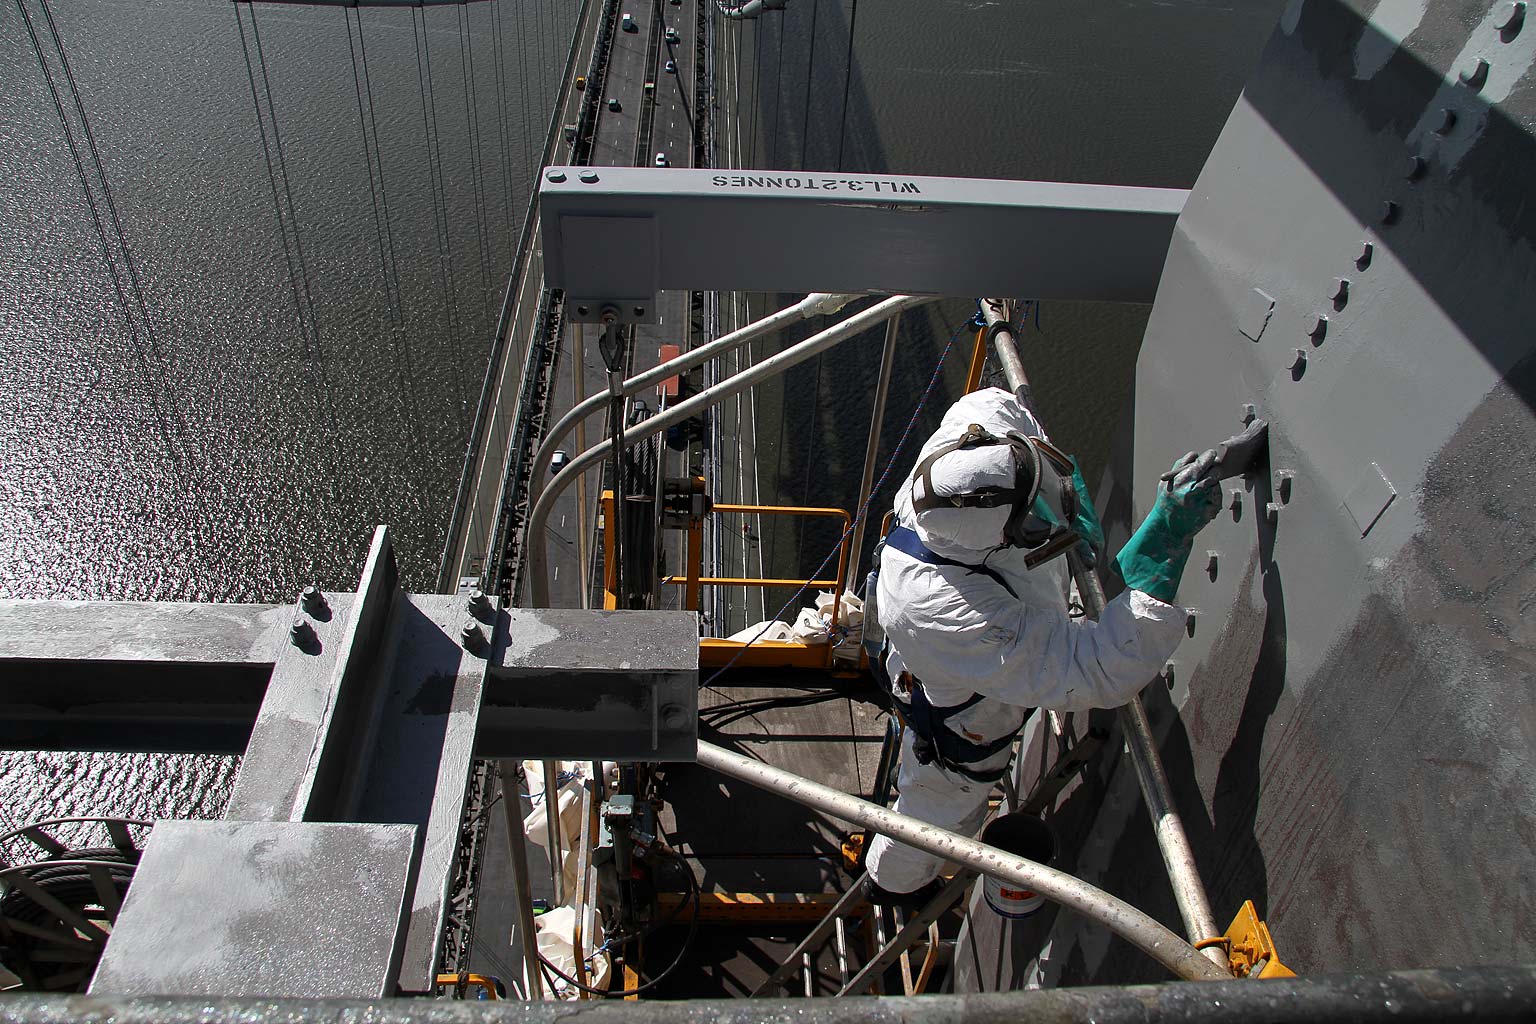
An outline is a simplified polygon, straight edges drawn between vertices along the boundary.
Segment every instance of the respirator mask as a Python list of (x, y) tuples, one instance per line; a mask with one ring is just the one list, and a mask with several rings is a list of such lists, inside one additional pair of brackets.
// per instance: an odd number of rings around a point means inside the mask
[[(939, 508), (1011, 508), (1002, 536), (1003, 545), (1028, 551), (1024, 562), (1030, 570), (1062, 554), (1083, 540), (1074, 528), (1079, 516), (1079, 497), (1074, 481), (1075, 466), (1070, 458), (1045, 439), (1010, 431), (1001, 437), (974, 423), (957, 441), (941, 447), (924, 459), (914, 473), (914, 479), (923, 482), (923, 495), (918, 497), (914, 486), (912, 505), (916, 514)], [(993, 445), (1006, 445), (1010, 449), (1014, 471), (1013, 486), (984, 488), (950, 495), (936, 495), (930, 473), (935, 461), (952, 452)]]

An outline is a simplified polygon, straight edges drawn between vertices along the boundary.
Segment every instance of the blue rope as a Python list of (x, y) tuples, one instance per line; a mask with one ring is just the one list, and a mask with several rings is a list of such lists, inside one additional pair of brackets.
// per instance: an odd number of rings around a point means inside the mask
[[(978, 311), (974, 317), (964, 322), (953, 332), (940, 355), (929, 381), (885, 467), (856, 516), (820, 564), (810, 575), (810, 579), (800, 587), (752, 639), (745, 643), (726, 665), (714, 672), (702, 685), (707, 687), (732, 668), (748, 649), (765, 635), (786, 611), (800, 599), (810, 585), (840, 553), (842, 546), (865, 518), (876, 496), (883, 487), (918, 421), (925, 405), (940, 379), (946, 359), (957, 339), (965, 332), (976, 329), (981, 318), (979, 300)], [(834, 599), (840, 600), (841, 594), (834, 594)]]

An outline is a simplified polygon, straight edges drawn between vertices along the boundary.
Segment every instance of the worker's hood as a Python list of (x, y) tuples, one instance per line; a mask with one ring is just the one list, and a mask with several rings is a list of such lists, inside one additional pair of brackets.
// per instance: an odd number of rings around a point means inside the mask
[[(1004, 544), (1004, 530), (1012, 510), (1007, 504), (990, 508), (931, 508), (915, 516), (916, 531), (925, 546), (940, 555), (972, 564)], [(917, 458), (918, 465), (933, 452), (960, 439), (973, 423), (1000, 437), (1012, 432), (1028, 436), (1044, 436), (1041, 427), (1010, 393), (998, 388), (988, 388), (964, 396), (947, 411), (938, 430), (927, 440)], [(952, 451), (936, 460), (930, 468), (930, 477), (936, 494), (960, 494), (992, 488), (1003, 489), (1014, 487), (1016, 470), (1012, 449), (1003, 443)], [(904, 522), (912, 522), (913, 477), (909, 474), (897, 499), (897, 510)]]

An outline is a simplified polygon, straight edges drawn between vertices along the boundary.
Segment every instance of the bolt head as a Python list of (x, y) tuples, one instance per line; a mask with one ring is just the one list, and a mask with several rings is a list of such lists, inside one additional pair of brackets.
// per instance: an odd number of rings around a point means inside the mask
[(564, 172), (557, 170), (551, 170), (546, 173), (546, 180), (552, 183), (562, 183), (568, 179)]
[(675, 704), (667, 704), (662, 707), (660, 711), (661, 722), (670, 728), (678, 728), (684, 725), (687, 717), (684, 708)]
[(463, 646), (472, 652), (477, 651), (483, 646), (484, 637), (478, 625), (472, 621), (464, 625), (461, 631), (461, 638)]
[(1463, 67), (1458, 74), (1459, 80), (1470, 89), (1474, 91), (1481, 90), (1486, 83), (1491, 64), (1485, 59), (1479, 57)]
[(1456, 125), (1458, 118), (1457, 112), (1451, 108), (1441, 108), (1434, 130), (1436, 134), (1444, 135), (1449, 133)]
[(316, 586), (308, 586), (301, 592), (301, 603), (304, 609), (312, 613), (324, 610), (327, 605), (323, 592)]
[(290, 625), (290, 639), (295, 646), (303, 647), (313, 641), (315, 637), (314, 629), (306, 619), (296, 617)]
[(1521, 0), (1515, 2), (1508, 2), (1503, 4), (1496, 16), (1495, 27), (1503, 35), (1506, 42), (1521, 30), (1525, 13), (1526, 3)]

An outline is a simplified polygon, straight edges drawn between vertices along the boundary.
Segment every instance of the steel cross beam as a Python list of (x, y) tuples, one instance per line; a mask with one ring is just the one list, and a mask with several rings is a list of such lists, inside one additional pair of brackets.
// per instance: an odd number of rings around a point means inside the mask
[(672, 761), (693, 759), (697, 741), (697, 626), (691, 613), (500, 609), (486, 595), (414, 595), (403, 592), (387, 529), (378, 527), (356, 593), (306, 592), (295, 606), (0, 601), (0, 748), (216, 751), (245, 753), (233, 794), (221, 822), (163, 822), (154, 830), (93, 982), (92, 993), (371, 998), (432, 989), (473, 757)]
[(1189, 193), (1184, 190), (1069, 183), (831, 173), (552, 166), (544, 171), (539, 190), (546, 275), (551, 285), (565, 290), (567, 311), (578, 321), (597, 322), (609, 308), (624, 322), (654, 322), (657, 291), (681, 289), (975, 296), (979, 294), (1128, 302), (1152, 302), (1176, 220)]

